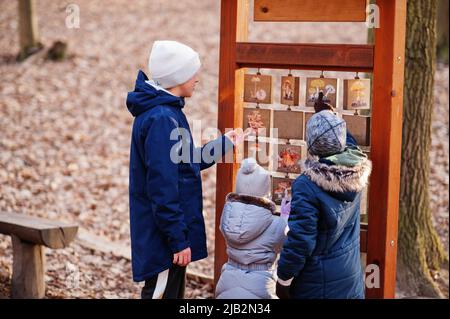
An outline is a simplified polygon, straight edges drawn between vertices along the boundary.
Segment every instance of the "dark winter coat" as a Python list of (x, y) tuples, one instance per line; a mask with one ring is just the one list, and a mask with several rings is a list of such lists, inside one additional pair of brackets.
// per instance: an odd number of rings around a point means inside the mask
[(279, 279), (287, 281), (293, 278), (290, 288), (291, 298), (308, 299), (337, 299), (364, 298), (364, 287), (363, 274), (360, 261), (360, 217), (361, 191), (366, 187), (371, 170), (371, 163), (358, 148), (349, 146), (344, 154), (324, 159), (310, 158), (305, 161), (303, 174), (293, 183), (291, 211), (288, 223), (289, 227), (288, 238), (284, 245), (281, 253), (277, 271)]
[(194, 146), (189, 125), (183, 112), (184, 98), (175, 96), (146, 82), (148, 78), (143, 72), (139, 71), (134, 91), (127, 94), (127, 106), (134, 118), (131, 141), (129, 187), (130, 216), (133, 280), (143, 281), (169, 268), (173, 261), (173, 254), (190, 246), (193, 261), (207, 257), (205, 227), (203, 215), (201, 170), (211, 167), (226, 152), (232, 148), (232, 142), (226, 137), (222, 136), (199, 149)]

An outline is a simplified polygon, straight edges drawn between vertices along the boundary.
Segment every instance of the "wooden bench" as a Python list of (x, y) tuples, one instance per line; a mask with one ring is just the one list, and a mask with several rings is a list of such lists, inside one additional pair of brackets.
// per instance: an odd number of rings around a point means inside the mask
[(13, 260), (12, 289), (11, 298), (43, 298), (45, 295), (45, 261), (44, 246), (53, 249), (65, 248), (72, 242), (75, 237), (78, 230), (78, 226), (74, 224), (68, 224), (50, 220), (12, 213), (4, 213), (0, 212), (0, 233), (12, 236)]

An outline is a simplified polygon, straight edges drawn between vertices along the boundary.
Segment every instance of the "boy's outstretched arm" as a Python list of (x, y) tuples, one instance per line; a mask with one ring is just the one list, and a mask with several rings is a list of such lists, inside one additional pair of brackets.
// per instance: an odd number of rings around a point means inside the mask
[(201, 158), (200, 166), (200, 170), (203, 170), (209, 168), (215, 164), (216, 164), (218, 160), (231, 150), (232, 150), (235, 145), (242, 143), (246, 136), (250, 135), (250, 131), (248, 130), (244, 132), (236, 130), (233, 130), (221, 136), (216, 139), (209, 142), (203, 146), (195, 149), (195, 152), (198, 152), (197, 156)]
[(166, 115), (162, 114), (152, 121), (147, 130), (145, 140), (145, 163), (147, 170), (147, 191), (152, 207), (157, 226), (167, 237), (170, 248), (174, 255), (190, 247), (187, 235), (188, 230), (184, 220), (184, 215), (180, 208), (180, 202), (178, 185), (179, 179), (178, 164), (171, 159), (171, 151), (179, 141), (170, 139), (170, 135), (172, 131), (176, 126), (173, 119)]
[(308, 185), (301, 181), (294, 182), (292, 190), (293, 196), (291, 206), (291, 210), (288, 223), (289, 229), (287, 239), (282, 249), (278, 263), (278, 268), (277, 272), (278, 278), (278, 285), (286, 286), (290, 286), (293, 278), (298, 275), (303, 268), (307, 257), (311, 256), (315, 248), (318, 229), (318, 209), (312, 197), (313, 192)]

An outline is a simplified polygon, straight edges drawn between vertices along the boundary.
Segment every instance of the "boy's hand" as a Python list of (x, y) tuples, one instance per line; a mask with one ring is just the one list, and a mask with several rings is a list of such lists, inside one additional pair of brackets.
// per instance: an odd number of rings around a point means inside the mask
[(189, 247), (179, 252), (174, 254), (173, 263), (174, 264), (176, 264), (180, 266), (187, 266), (191, 261), (191, 250)]
[(247, 128), (244, 132), (242, 129), (243, 128), (237, 128), (237, 129), (230, 131), (225, 134), (225, 136), (229, 138), (235, 146), (237, 146), (243, 143), (246, 137), (250, 135), (251, 134), (253, 130), (251, 128)]

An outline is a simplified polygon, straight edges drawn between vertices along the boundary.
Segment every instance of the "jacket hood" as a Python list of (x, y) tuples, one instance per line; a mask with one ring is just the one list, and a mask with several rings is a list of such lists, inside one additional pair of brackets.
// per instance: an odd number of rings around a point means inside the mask
[(170, 105), (183, 108), (185, 104), (184, 98), (175, 96), (163, 90), (153, 86), (146, 82), (149, 80), (146, 74), (141, 70), (139, 70), (135, 84), (134, 91), (128, 93), (126, 103), (127, 107), (131, 114), (135, 117), (159, 105)]
[(235, 193), (231, 193), (227, 195), (225, 207), (225, 217), (222, 221), (221, 227), (225, 238), (231, 243), (236, 244), (245, 244), (257, 238), (270, 226), (274, 219), (273, 215), (276, 211), (276, 206), (272, 201), (266, 198), (247, 195), (242, 195)]
[(358, 154), (358, 150), (352, 149), (347, 149), (338, 159), (334, 158), (323, 161), (316, 156), (309, 155), (303, 164), (303, 174), (309, 177), (313, 182), (333, 196), (345, 201), (353, 201), (357, 194), (363, 190), (368, 184), (372, 168), (372, 162), (361, 152), (364, 155)]

